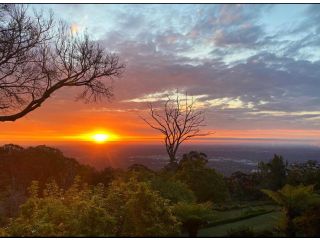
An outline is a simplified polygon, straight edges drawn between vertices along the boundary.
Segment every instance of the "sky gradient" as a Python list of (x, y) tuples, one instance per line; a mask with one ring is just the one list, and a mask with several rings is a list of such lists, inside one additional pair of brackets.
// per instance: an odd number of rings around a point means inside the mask
[(88, 104), (73, 101), (80, 89), (70, 88), (59, 91), (40, 108), (23, 118), (11, 123), (0, 123), (0, 136), (3, 141), (63, 141), (70, 137), (95, 131), (103, 130), (119, 136), (123, 141), (134, 140), (157, 139), (159, 134), (147, 126), (139, 117), (147, 115), (147, 102), (159, 103), (166, 94), (175, 92), (177, 88), (182, 94), (186, 91), (197, 99), (198, 107), (206, 111), (206, 129), (216, 131), (212, 138), (244, 138), (312, 140), (319, 143), (320, 127), (320, 5), (294, 4), (226, 4), (178, 5), (158, 4), (114, 5), (49, 4), (29, 6), (38, 10), (42, 9), (46, 12), (51, 8), (56, 17), (67, 21), (75, 32), (88, 32), (91, 38), (109, 51), (119, 54), (121, 62), (125, 63), (126, 69), (122, 78), (113, 81), (114, 97), (110, 102), (106, 101)]

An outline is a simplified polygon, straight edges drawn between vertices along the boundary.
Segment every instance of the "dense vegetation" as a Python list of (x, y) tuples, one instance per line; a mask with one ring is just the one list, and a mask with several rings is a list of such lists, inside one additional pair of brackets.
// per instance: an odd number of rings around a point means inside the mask
[(207, 158), (205, 154), (193, 151), (183, 155), (175, 167), (169, 166), (156, 172), (142, 165), (134, 164), (126, 170), (107, 168), (99, 172), (91, 167), (80, 164), (74, 159), (65, 157), (59, 150), (45, 146), (24, 148), (20, 146), (11, 144), (0, 147), (0, 206), (1, 222), (0, 235), (5, 236), (117, 236), (125, 237), (162, 236), (231, 236), (235, 237), (266, 236), (319, 236), (320, 217), (320, 165), (313, 161), (291, 165), (287, 164), (281, 156), (275, 155), (271, 161), (259, 163), (257, 171), (252, 173), (236, 172), (229, 177), (225, 177), (213, 169), (207, 168)]

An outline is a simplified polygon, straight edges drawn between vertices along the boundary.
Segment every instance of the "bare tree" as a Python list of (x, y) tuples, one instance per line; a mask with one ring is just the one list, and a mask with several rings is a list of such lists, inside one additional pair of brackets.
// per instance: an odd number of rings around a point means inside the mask
[(114, 77), (119, 77), (125, 66), (120, 64), (117, 55), (106, 53), (103, 48), (96, 43), (90, 40), (88, 34), (73, 34), (70, 28), (65, 24), (60, 22), (56, 24), (51, 13), (49, 17), (45, 17), (41, 14), (35, 13), (31, 16), (28, 15), (27, 7), (23, 5), (0, 4), (0, 121), (14, 121), (24, 116), (39, 107), (55, 92), (60, 89), (66, 87), (83, 87), (84, 89), (78, 98), (87, 101), (95, 101), (103, 97), (111, 98), (112, 94), (112, 89), (110, 84), (106, 85), (106, 79), (111, 79)]
[(184, 99), (180, 99), (178, 92), (174, 100), (168, 96), (168, 98), (165, 102), (163, 108), (159, 109), (155, 109), (151, 103), (149, 103), (150, 119), (142, 118), (150, 127), (157, 130), (163, 134), (167, 153), (168, 153), (171, 164), (177, 162), (176, 155), (180, 145), (185, 141), (191, 138), (198, 136), (205, 136), (210, 134), (210, 132), (201, 132), (200, 128), (204, 126), (204, 111), (196, 110), (195, 101), (192, 97), (191, 100), (186, 93)]

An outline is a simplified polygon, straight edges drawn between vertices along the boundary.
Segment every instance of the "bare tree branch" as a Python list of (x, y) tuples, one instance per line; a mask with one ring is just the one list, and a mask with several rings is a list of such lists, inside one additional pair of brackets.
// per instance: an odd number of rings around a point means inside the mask
[(201, 132), (200, 127), (204, 126), (204, 112), (202, 111), (196, 110), (195, 103), (194, 99), (189, 99), (187, 94), (185, 94), (185, 99), (180, 99), (178, 92), (174, 100), (168, 96), (168, 100), (164, 102), (164, 107), (160, 110), (155, 110), (150, 102), (149, 105), (149, 113), (150, 119), (148, 119), (141, 117), (144, 122), (152, 128), (156, 130), (161, 132), (164, 136), (164, 140), (167, 152), (169, 156), (171, 162), (177, 162), (176, 155), (180, 145), (185, 141), (191, 138), (198, 136), (205, 136), (211, 134), (210, 132)]
[(47, 19), (39, 12), (29, 17), (26, 5), (0, 4), (0, 121), (14, 121), (24, 116), (39, 107), (55, 92), (60, 89), (66, 87), (83, 87), (83, 91), (78, 97), (78, 99), (83, 99), (87, 102), (100, 100), (103, 97), (110, 98), (112, 95), (112, 86), (106, 84), (106, 80), (115, 78), (120, 76), (125, 66), (119, 63), (118, 56), (108, 53), (96, 43), (92, 42), (87, 34), (73, 34), (69, 26), (61, 22), (55, 25), (52, 13)]

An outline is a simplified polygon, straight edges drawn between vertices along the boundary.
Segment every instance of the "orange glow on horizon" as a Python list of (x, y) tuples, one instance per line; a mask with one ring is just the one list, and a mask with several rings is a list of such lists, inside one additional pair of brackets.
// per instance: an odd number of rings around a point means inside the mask
[[(54, 99), (48, 99), (49, 103), (44, 107), (32, 112), (30, 115), (15, 122), (5, 122), (0, 124), (0, 140), (2, 144), (10, 143), (39, 144), (64, 143), (71, 142), (87, 142), (91, 144), (98, 144), (93, 139), (92, 135), (99, 134), (105, 134), (109, 136), (105, 144), (116, 142), (127, 143), (140, 143), (163, 144), (163, 136), (156, 131), (145, 124), (137, 115), (137, 111), (108, 111), (104, 112), (96, 111), (92, 111), (78, 102), (73, 103), (72, 107), (64, 102), (58, 104)], [(257, 141), (287, 140), (290, 141), (294, 140), (301, 141), (305, 140), (319, 143), (320, 129), (283, 129), (279, 128), (269, 129), (251, 129), (247, 126), (242, 129), (233, 129), (215, 128), (217, 129), (204, 128), (203, 132), (214, 132), (214, 134), (189, 140), (185, 143), (211, 143), (223, 142), (232, 140), (239, 141), (248, 141), (252, 142)], [(59, 118), (56, 117), (58, 112)]]
[[(41, 143), (46, 142), (66, 142), (70, 141), (75, 142), (80, 141), (96, 143), (121, 142), (125, 143), (134, 142), (159, 143), (163, 143), (163, 136), (156, 132), (152, 132), (138, 135), (139, 134), (126, 134), (126, 132), (120, 132), (116, 134), (112, 131), (99, 129), (99, 130), (88, 131), (87, 133), (74, 134), (70, 133), (67, 135), (62, 135), (53, 133), (37, 132), (30, 133), (28, 132), (20, 133), (22, 132), (15, 132), (10, 134), (6, 133), (0, 133), (0, 141), (5, 143), (24, 142), (37, 142)], [(234, 140), (246, 140), (255, 141), (279, 139), (280, 140), (310, 140), (318, 142), (320, 131), (318, 130), (293, 130), (289, 129), (259, 130), (233, 130), (219, 129), (214, 131), (214, 134), (207, 136), (190, 140), (187, 142), (210, 142)]]

